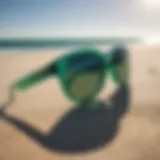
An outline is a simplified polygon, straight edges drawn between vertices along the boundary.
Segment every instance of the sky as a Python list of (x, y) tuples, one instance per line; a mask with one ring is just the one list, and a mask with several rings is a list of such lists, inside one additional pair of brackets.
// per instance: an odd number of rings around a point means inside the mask
[(3, 38), (28, 37), (52, 37), (50, 38), (59, 37), (87, 37), (116, 36), (151, 36), (160, 35), (160, 0), (0, 0), (0, 37)]

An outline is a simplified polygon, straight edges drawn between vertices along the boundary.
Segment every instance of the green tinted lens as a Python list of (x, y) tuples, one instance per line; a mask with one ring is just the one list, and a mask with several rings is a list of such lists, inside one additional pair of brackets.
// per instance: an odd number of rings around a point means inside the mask
[(102, 84), (104, 77), (104, 71), (105, 71), (103, 59), (101, 59), (101, 57), (97, 55), (91, 54), (79, 54), (81, 55), (76, 55), (71, 58), (68, 63), (66, 69), (66, 81), (67, 91), (70, 96), (71, 97), (79, 101), (82, 101), (93, 97), (99, 90)]
[(71, 95), (77, 99), (81, 100), (82, 99), (86, 99), (86, 98), (91, 96), (92, 95), (96, 92), (98, 87), (101, 82), (101, 73), (102, 75), (101, 71), (100, 71), (96, 70), (98, 71), (86, 72), (82, 72), (74, 76), (71, 81), (73, 82), (70, 84), (69, 91)]

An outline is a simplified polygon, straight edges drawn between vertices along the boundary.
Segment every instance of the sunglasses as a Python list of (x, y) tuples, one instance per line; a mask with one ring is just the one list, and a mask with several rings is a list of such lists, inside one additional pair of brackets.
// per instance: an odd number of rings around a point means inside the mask
[(54, 76), (58, 76), (62, 88), (66, 96), (70, 99), (77, 102), (84, 102), (93, 99), (100, 91), (103, 87), (109, 74), (111, 75), (111, 77), (116, 84), (123, 84), (128, 81), (129, 73), (129, 65), (128, 50), (123, 47), (117, 47), (113, 49), (108, 54), (104, 54), (97, 49), (83, 49), (77, 50), (60, 58), (59, 59), (48, 64), (42, 68), (31, 73), (26, 75), (12, 85), (13, 88), (19, 90), (23, 90), (27, 89), (32, 86), (47, 78), (50, 78)]

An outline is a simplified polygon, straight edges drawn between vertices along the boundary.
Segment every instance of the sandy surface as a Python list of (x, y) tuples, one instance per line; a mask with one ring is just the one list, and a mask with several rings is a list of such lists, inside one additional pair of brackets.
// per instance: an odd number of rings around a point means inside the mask
[[(47, 135), (48, 131), (54, 128), (57, 124), (68, 112), (73, 110), (73, 103), (65, 97), (60, 88), (58, 80), (56, 78), (48, 80), (33, 88), (22, 93), (17, 92), (16, 97), (17, 95), (16, 101), (12, 104), (10, 106), (4, 114), (0, 115), (0, 160), (40, 160), (44, 159), (51, 160), (78, 160), (82, 159), (87, 160), (97, 160), (101, 159), (118, 160), (160, 160), (160, 79), (160, 47), (156, 46), (135, 46), (130, 48), (130, 52), (132, 73), (130, 82), (131, 94), (131, 99), (128, 107), (130, 107), (128, 111), (119, 121), (119, 127), (117, 132), (113, 139), (108, 144), (107, 142), (98, 148), (90, 150), (86, 150), (86, 152), (76, 153), (57, 152), (54, 148), (52, 150), (39, 144), (34, 138), (25, 133), (23, 126), (20, 122), (26, 123), (35, 128), (42, 134)], [(0, 55), (0, 65), (1, 63), (0, 72), (1, 77), (0, 80), (0, 100), (1, 104), (7, 99), (8, 93), (7, 87), (20, 76), (29, 71), (44, 64), (49, 61), (60, 56), (60, 54), (53, 54), (52, 51), (46, 51), (44, 50), (42, 54), (28, 54), (29, 51), (23, 51), (23, 54), (13, 52), (12, 54), (4, 55)], [(112, 95), (115, 88), (109, 82), (102, 92), (100, 94), (100, 99), (107, 101), (108, 97)], [(89, 126), (94, 130), (94, 125)], [(97, 131), (93, 131), (93, 135)]]

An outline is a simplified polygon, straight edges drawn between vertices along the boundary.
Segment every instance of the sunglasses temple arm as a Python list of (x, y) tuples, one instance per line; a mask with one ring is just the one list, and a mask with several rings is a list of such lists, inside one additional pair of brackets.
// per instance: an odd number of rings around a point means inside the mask
[(27, 89), (32, 86), (42, 81), (43, 80), (47, 79), (45, 78), (49, 78), (49, 77), (57, 74), (57, 65), (55, 64), (51, 64), (53, 65), (50, 65), (46, 67), (42, 68), (27, 75), (23, 77), (12, 85), (11, 88), (17, 89), (19, 90), (23, 90)]

